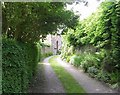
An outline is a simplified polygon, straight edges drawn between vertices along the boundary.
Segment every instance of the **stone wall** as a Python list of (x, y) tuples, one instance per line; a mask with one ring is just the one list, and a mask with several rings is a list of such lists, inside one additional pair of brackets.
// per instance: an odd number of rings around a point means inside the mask
[(97, 50), (94, 46), (90, 45), (86, 45), (81, 47), (80, 48), (75, 50), (76, 53), (79, 54), (84, 52), (91, 53), (95, 53)]

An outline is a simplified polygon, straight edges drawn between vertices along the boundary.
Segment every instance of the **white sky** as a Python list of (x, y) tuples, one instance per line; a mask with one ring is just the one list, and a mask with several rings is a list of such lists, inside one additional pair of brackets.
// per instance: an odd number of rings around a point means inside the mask
[[(80, 18), (81, 20), (87, 17), (91, 14), (96, 11), (97, 8), (102, 1), (105, 1), (103, 0), (98, 0), (100, 1), (94, 0), (87, 0), (88, 2), (88, 6), (84, 6), (84, 3), (82, 3), (75, 5), (75, 3), (71, 5), (67, 5), (67, 10), (69, 10), (73, 9), (73, 10), (75, 13), (76, 14), (80, 15), (81, 14)], [(76, 12), (77, 10), (77, 14)]]

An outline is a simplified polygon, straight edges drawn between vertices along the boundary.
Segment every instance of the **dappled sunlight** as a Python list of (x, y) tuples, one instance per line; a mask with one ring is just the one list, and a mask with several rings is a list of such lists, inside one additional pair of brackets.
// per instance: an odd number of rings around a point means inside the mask
[(60, 63), (58, 64), (60, 64), (66, 67), (68, 67), (70, 66), (64, 63), (66, 62), (63, 62), (60, 58), (59, 56), (58, 58), (55, 59)]
[(51, 65), (48, 63), (41, 63), (45, 65)]

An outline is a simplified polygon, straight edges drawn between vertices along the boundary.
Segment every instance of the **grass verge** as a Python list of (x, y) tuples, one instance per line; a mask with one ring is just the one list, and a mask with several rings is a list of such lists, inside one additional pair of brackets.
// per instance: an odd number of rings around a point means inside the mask
[(56, 74), (62, 83), (62, 85), (63, 85), (66, 92), (67, 93), (85, 93), (85, 91), (79, 84), (72, 76), (72, 75), (69, 74), (64, 68), (65, 67), (62, 67), (55, 59), (59, 56), (55, 56), (51, 58), (50, 58), (49, 62), (51, 65)]

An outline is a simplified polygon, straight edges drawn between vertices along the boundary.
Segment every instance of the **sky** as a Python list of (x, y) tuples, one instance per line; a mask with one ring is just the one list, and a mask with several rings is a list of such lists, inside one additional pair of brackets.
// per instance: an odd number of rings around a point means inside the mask
[(102, 1), (105, 1), (103, 0), (87, 0), (88, 2), (88, 6), (84, 6), (84, 3), (82, 3), (75, 5), (75, 3), (74, 3), (71, 5), (67, 5), (67, 10), (71, 10), (71, 9), (76, 13), (74, 14), (80, 15), (81, 13), (80, 20), (86, 19), (85, 18), (87, 17), (92, 14), (92, 13), (96, 11), (97, 7), (99, 6)]

